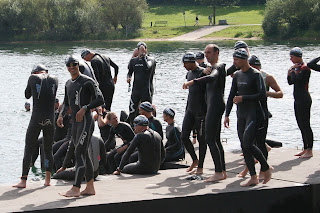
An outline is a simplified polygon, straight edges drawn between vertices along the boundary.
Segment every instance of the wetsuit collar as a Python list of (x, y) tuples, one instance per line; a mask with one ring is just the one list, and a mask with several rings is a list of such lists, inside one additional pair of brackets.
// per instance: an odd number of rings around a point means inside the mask
[(77, 81), (81, 74), (79, 74), (75, 79), (71, 79), (72, 83), (73, 82)]

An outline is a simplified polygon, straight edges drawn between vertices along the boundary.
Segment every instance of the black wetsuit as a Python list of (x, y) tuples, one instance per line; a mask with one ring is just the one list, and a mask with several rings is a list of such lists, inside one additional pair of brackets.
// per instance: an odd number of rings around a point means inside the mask
[(215, 172), (221, 172), (226, 170), (225, 165), (224, 149), (221, 143), (220, 135), (221, 131), (221, 121), (223, 113), (225, 108), (224, 95), (225, 83), (226, 75), (225, 64), (221, 63), (214, 66), (211, 74), (194, 80), (195, 84), (206, 84), (206, 97), (207, 109), (205, 127), (205, 134), (206, 142), (209, 146), (212, 157), (214, 161), (215, 167)]
[(119, 165), (124, 152), (120, 153), (117, 152), (118, 148), (122, 147), (126, 145), (129, 146), (131, 142), (135, 135), (130, 125), (124, 122), (119, 122), (119, 123), (116, 127), (112, 127), (110, 131), (109, 139), (107, 141), (105, 145), (108, 146), (115, 139), (115, 135), (122, 139), (123, 143), (121, 146), (114, 149), (110, 151), (107, 155), (107, 173), (110, 174), (114, 171), (116, 170), (116, 169)]
[(58, 110), (56, 113), (55, 111), (55, 124), (54, 141), (56, 142), (61, 140), (65, 138), (68, 133), (68, 129), (69, 129), (71, 123), (70, 122), (71, 115), (68, 114), (63, 117), (63, 124), (64, 126), (62, 128), (57, 126), (56, 122), (60, 113)]
[(91, 78), (98, 83), (98, 82), (95, 76), (94, 72), (89, 64), (85, 61), (79, 61), (79, 69), (81, 73)]
[(229, 117), (233, 104), (233, 100), (235, 96), (242, 96), (242, 102), (237, 104), (237, 114), (238, 120), (237, 124), (238, 136), (240, 140), (243, 153), (246, 164), (247, 165), (251, 176), (256, 175), (254, 157), (260, 162), (261, 166), (261, 171), (265, 171), (269, 169), (269, 166), (263, 154), (259, 148), (254, 144), (254, 140), (258, 129), (258, 123), (257, 119), (261, 117), (266, 116), (263, 111), (261, 105), (260, 101), (265, 101), (266, 97), (266, 92), (264, 83), (260, 72), (254, 68), (250, 68), (246, 72), (240, 71), (236, 72), (233, 77), (232, 85), (228, 99), (227, 103), (225, 116)]
[(114, 137), (111, 142), (106, 143), (109, 137), (111, 128), (112, 128), (111, 125), (108, 124), (102, 127), (99, 126), (101, 138), (102, 138), (105, 144), (105, 148), (106, 152), (108, 152), (113, 149), (114, 149), (116, 145), (116, 141)]
[(142, 57), (144, 58), (136, 57), (131, 59), (128, 66), (129, 71), (126, 77), (131, 78), (134, 73), (134, 78), (131, 97), (130, 101), (129, 110), (129, 123), (132, 124), (133, 119), (137, 116), (139, 103), (140, 102), (148, 101), (152, 104), (153, 90), (153, 78), (155, 71), (156, 63), (154, 58), (149, 56)]
[[(72, 141), (75, 147), (76, 173), (76, 177), (75, 181), (74, 186), (79, 187), (84, 176), (85, 175), (87, 181), (93, 180), (93, 170), (92, 163), (88, 154), (88, 148), (90, 144), (90, 139), (93, 131), (94, 123), (91, 111), (91, 109), (95, 108), (103, 104), (104, 102), (102, 94), (94, 80), (84, 75), (81, 74), (74, 80), (71, 79), (66, 82), (65, 90), (64, 105), (62, 109), (61, 115), (63, 116), (67, 111), (70, 105), (72, 112)], [(85, 105), (87, 106), (87, 110), (83, 118), (82, 122), (76, 122), (76, 113)]]
[(300, 67), (296, 68), (295, 70), (291, 72), (291, 75), (287, 77), (288, 83), (290, 85), (294, 84), (293, 97), (294, 95), (294, 107), (295, 115), (297, 122), (299, 128), (301, 132), (304, 145), (304, 149), (313, 149), (313, 133), (310, 124), (310, 112), (312, 101), (311, 97), (308, 90), (309, 78), (310, 78), (311, 70), (307, 67), (305, 63), (303, 62)]
[[(158, 133), (150, 129), (146, 130), (146, 131), (136, 134), (131, 142), (129, 147), (124, 154), (122, 158), (120, 163), (119, 168), (123, 173), (136, 174), (154, 174), (158, 172), (159, 168), (165, 157), (165, 152), (161, 137)], [(139, 154), (139, 158), (138, 162), (126, 165), (129, 159), (130, 155), (134, 152), (137, 147)]]
[(91, 65), (94, 71), (95, 76), (99, 84), (99, 87), (103, 95), (105, 102), (105, 109), (109, 111), (110, 111), (115, 87), (114, 85), (114, 81), (111, 74), (110, 66), (112, 66), (113, 67), (115, 72), (114, 76), (116, 77), (118, 74), (119, 67), (108, 57), (104, 55), (101, 55), (96, 53), (91, 60)]
[(207, 68), (209, 66), (204, 62), (203, 62), (199, 64), (200, 67)]
[[(189, 138), (191, 132), (194, 126), (195, 126), (197, 133), (197, 138), (199, 142), (199, 163), (198, 167), (203, 168), (204, 161), (207, 147), (205, 139), (204, 130), (204, 123), (206, 111), (205, 94), (205, 86), (195, 84), (189, 87), (189, 91), (187, 105), (185, 115), (183, 121), (182, 127), (181, 140), (189, 154), (190, 154), (193, 161), (198, 159), (196, 154), (192, 143)], [(198, 67), (192, 71), (188, 71), (187, 76), (187, 81), (193, 80), (199, 77), (202, 72), (203, 72), (204, 68)]]
[(174, 161), (178, 161), (185, 158), (185, 150), (182, 142), (180, 136), (181, 138), (181, 130), (174, 122), (166, 127), (166, 137), (167, 141), (165, 145), (165, 162)]
[(320, 57), (316, 57), (318, 58), (315, 58), (308, 63), (307, 62), (307, 66), (311, 69), (315, 70), (316, 71), (320, 71), (320, 65), (316, 63), (318, 63), (320, 59)]
[(52, 147), (54, 136), (54, 130), (55, 126), (54, 123), (55, 119), (54, 114), (54, 108), (56, 93), (58, 85), (58, 81), (56, 77), (47, 74), (41, 73), (43, 74), (34, 74), (29, 77), (27, 86), (25, 90), (25, 96), (28, 100), (32, 95), (33, 99), (33, 107), (32, 114), (27, 131), (25, 141), (24, 157), (23, 159), (22, 176), (27, 176), (29, 171), (33, 153), (35, 153), (39, 147), (38, 138), (42, 129), (43, 133), (44, 161), (45, 170), (51, 172), (53, 167), (53, 162)]
[(160, 134), (160, 135), (163, 140), (163, 132), (162, 125), (160, 121), (160, 120), (153, 116), (152, 115), (149, 119), (148, 117), (149, 123), (149, 127), (153, 130)]

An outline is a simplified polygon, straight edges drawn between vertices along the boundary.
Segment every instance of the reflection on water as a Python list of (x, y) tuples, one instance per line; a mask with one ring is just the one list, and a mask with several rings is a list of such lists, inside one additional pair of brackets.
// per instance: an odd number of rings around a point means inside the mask
[[(122, 110), (128, 111), (130, 95), (126, 81), (127, 66), (137, 42), (63, 42), (59, 43), (24, 43), (0, 44), (0, 59), (2, 79), (0, 86), (1, 93), (0, 100), (0, 127), (1, 131), (0, 138), (0, 148), (1, 164), (0, 183), (5, 183), (18, 181), (21, 174), (25, 135), (31, 113), (24, 111), (24, 92), (30, 72), (34, 64), (43, 63), (48, 67), (49, 73), (59, 77), (59, 86), (57, 96), (62, 102), (64, 94), (64, 85), (70, 76), (64, 65), (64, 59), (69, 54), (75, 54), (79, 56), (82, 49), (89, 48), (97, 52), (109, 55), (114, 62), (119, 65), (119, 73), (113, 101), (112, 110), (118, 113)], [(304, 54), (303, 58), (307, 61), (320, 55), (319, 44), (278, 44), (259, 41), (248, 41), (251, 53), (257, 55), (262, 63), (262, 69), (274, 75), (284, 94), (284, 98), (276, 100), (269, 98), (268, 105), (273, 116), (270, 120), (268, 138), (282, 142), (285, 147), (295, 148), (302, 147), (301, 136), (294, 117), (292, 92), (294, 87), (288, 85), (286, 78), (287, 70), (291, 65), (289, 58), (289, 50), (296, 45), (302, 47)], [(157, 116), (162, 122), (162, 110), (169, 106), (176, 110), (176, 121), (181, 127), (184, 113), (188, 91), (182, 90), (182, 85), (185, 80), (186, 73), (181, 60), (184, 53), (188, 51), (202, 51), (208, 42), (147, 42), (149, 53), (157, 59), (156, 75), (154, 81), (155, 88), (154, 103), (157, 108)], [(312, 71), (309, 88), (313, 101), (311, 116), (311, 125), (314, 133), (315, 143), (314, 148), (319, 151), (320, 147), (317, 142), (320, 135), (320, 125), (316, 121), (320, 116), (320, 112), (316, 107), (320, 105), (319, 82), (320, 73)], [(228, 142), (223, 144), (227, 151), (240, 149), (236, 128), (235, 106), (230, 116), (230, 129), (222, 129), (222, 138)], [(216, 43), (220, 46), (220, 61), (226, 63), (228, 68), (232, 63), (232, 57), (234, 41), (225, 41)], [(232, 79), (228, 77), (226, 81), (225, 99), (227, 99)], [(94, 134), (99, 134), (99, 130), (96, 128)]]

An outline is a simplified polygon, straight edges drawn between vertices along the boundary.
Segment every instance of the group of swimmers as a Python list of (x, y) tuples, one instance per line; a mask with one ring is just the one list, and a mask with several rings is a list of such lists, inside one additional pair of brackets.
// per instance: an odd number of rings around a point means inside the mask
[[(239, 175), (243, 178), (249, 170), (251, 178), (240, 185), (245, 186), (257, 185), (262, 178), (264, 184), (270, 180), (273, 168), (267, 163), (268, 147), (266, 136), (270, 114), (267, 107), (267, 97), (281, 98), (283, 93), (273, 76), (260, 70), (261, 64), (257, 56), (251, 55), (247, 44), (243, 41), (237, 41), (234, 46), (233, 65), (227, 69), (226, 64), (219, 62), (220, 48), (214, 44), (207, 45), (204, 51), (196, 54), (187, 51), (182, 60), (187, 73), (183, 89), (189, 90), (185, 114), (181, 130), (174, 122), (175, 111), (171, 108), (164, 108), (163, 118), (168, 124), (166, 131), (167, 144), (163, 146), (163, 130), (160, 122), (155, 116), (155, 108), (152, 103), (153, 95), (153, 78), (156, 67), (156, 60), (148, 54), (145, 42), (139, 42), (129, 63), (127, 81), (131, 89), (131, 79), (134, 74), (128, 115), (121, 115), (119, 120), (117, 114), (110, 111), (119, 67), (108, 56), (96, 53), (88, 49), (82, 51), (81, 55), (82, 61), (73, 55), (68, 56), (65, 63), (72, 78), (66, 82), (64, 101), (55, 122), (54, 115), (54, 106), (58, 82), (57, 78), (49, 74), (45, 65), (38, 65), (32, 70), (25, 93), (26, 98), (33, 97), (33, 110), (26, 136), (26, 142), (21, 181), (13, 187), (25, 188), (29, 169), (40, 131), (43, 130), (44, 164), (46, 172), (45, 185), (49, 187), (53, 166), (52, 146), (54, 139), (55, 129), (63, 128), (66, 123), (64, 119), (70, 113), (71, 137), (67, 144), (68, 150), (62, 166), (56, 169), (57, 174), (65, 170), (73, 154), (75, 169), (75, 182), (70, 190), (60, 194), (67, 197), (77, 197), (81, 195), (95, 195), (94, 176), (96, 169), (92, 164), (96, 159), (88, 152), (93, 136), (94, 120), (97, 120), (103, 142), (100, 155), (106, 155), (101, 161), (105, 168), (106, 173), (118, 175), (122, 172), (134, 174), (156, 174), (164, 161), (177, 161), (185, 158), (185, 148), (193, 160), (187, 170), (190, 174), (203, 175), (203, 165), (208, 144), (215, 167), (215, 173), (204, 181), (212, 182), (224, 180), (227, 176), (224, 152), (220, 137), (222, 116), (225, 112), (224, 126), (229, 127), (229, 117), (233, 104), (237, 104), (237, 113), (238, 123), (237, 128), (246, 167)], [(302, 50), (296, 46), (290, 52), (290, 59), (294, 64), (288, 71), (288, 84), (294, 84), (295, 112), (298, 125), (301, 131), (305, 149), (297, 155), (303, 158), (312, 157), (313, 134), (310, 125), (310, 116), (311, 98), (307, 88), (310, 75), (310, 68), (320, 71), (317, 58), (306, 64), (302, 61)], [(233, 78), (230, 92), (226, 105), (224, 99), (225, 80), (228, 74)], [(189, 136), (193, 130), (199, 142), (199, 158)], [(261, 170), (258, 177), (255, 170), (255, 159), (261, 164)], [(115, 135), (122, 139), (123, 144), (116, 148)], [(86, 188), (80, 193), (80, 185), (85, 176)], [(114, 67), (114, 74), (112, 78), (110, 67)], [(91, 111), (96, 111), (95, 117)], [(206, 57), (208, 64), (204, 63)], [(269, 91), (270, 86), (274, 91)]]

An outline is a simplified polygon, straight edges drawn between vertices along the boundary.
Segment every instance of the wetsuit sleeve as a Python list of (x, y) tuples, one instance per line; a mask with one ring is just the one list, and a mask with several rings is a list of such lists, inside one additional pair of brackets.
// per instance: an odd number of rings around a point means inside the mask
[(174, 142), (171, 143), (171, 146), (166, 147), (166, 151), (176, 150), (179, 146), (180, 147), (181, 142), (180, 140), (181, 132), (176, 128), (178, 127), (174, 127), (172, 132), (170, 133), (173, 134), (170, 138), (174, 139)]
[[(99, 61), (97, 60), (91, 60), (91, 65), (94, 72), (94, 74), (99, 84), (100, 84), (101, 77), (99, 71)], [(101, 68), (101, 65), (100, 66)]]
[(166, 156), (166, 152), (163, 144), (161, 140), (160, 142), (160, 144), (161, 148), (160, 146), (161, 150), (161, 154), (160, 152), (161, 156), (161, 165), (164, 161)]
[(231, 110), (233, 106), (233, 99), (236, 95), (238, 90), (237, 85), (237, 80), (236, 75), (233, 77), (232, 84), (229, 95), (227, 102), (225, 115), (227, 118), (230, 114)]
[(138, 137), (142, 135), (139, 134), (137, 135), (136, 135), (123, 155), (119, 166), (119, 169), (122, 170), (126, 164), (128, 162), (129, 158), (133, 152), (134, 152), (138, 145), (140, 141), (140, 137)]
[(240, 69), (236, 68), (237, 67), (233, 64), (232, 66), (227, 69), (227, 76), (232, 74), (238, 70)]
[(307, 84), (310, 76), (310, 72), (309, 68), (305, 66), (306, 67), (301, 68), (300, 72), (297, 74), (293, 71), (292, 71), (290, 76), (288, 76), (288, 81), (289, 85), (293, 84), (297, 82), (301, 82)]
[(219, 74), (217, 70), (216, 69), (212, 71), (210, 75), (208, 75), (195, 79), (194, 78), (194, 83), (197, 84), (205, 84), (209, 82), (215, 81), (218, 77)]
[(99, 88), (97, 84), (92, 80), (90, 80), (90, 83), (86, 84), (92, 95), (92, 100), (89, 105), (88, 104), (87, 110), (91, 110), (91, 109), (95, 108), (104, 104), (104, 99), (102, 93)]
[(65, 92), (64, 101), (61, 108), (60, 115), (60, 116), (64, 117), (66, 114), (69, 108), (69, 102), (68, 97), (67, 88), (65, 85)]
[(25, 96), (28, 100), (32, 95), (31, 90), (31, 81), (32, 77), (30, 76), (28, 80), (27, 86), (25, 90)]
[(109, 135), (107, 141), (105, 143), (105, 147), (110, 147), (110, 146), (113, 141), (114, 136), (115, 138), (115, 134), (114, 127), (112, 127), (109, 133)]
[(69, 164), (70, 166), (71, 160), (74, 156), (75, 147), (73, 142), (71, 142), (73, 141), (69, 142), (69, 144), (67, 152), (64, 160), (62, 166), (63, 168), (67, 168), (68, 166)]
[(320, 58), (320, 57), (316, 57), (318, 58), (315, 58), (308, 63), (307, 62), (307, 66), (311, 69), (315, 70), (316, 71), (320, 71), (320, 65), (316, 64), (319, 62)]
[(110, 65), (114, 68), (115, 74), (114, 76), (117, 76), (118, 74), (119, 68), (117, 64), (115, 64), (110, 58)]
[(149, 57), (146, 57), (145, 55), (143, 62), (144, 60), (144, 62), (147, 67), (147, 69), (150, 69), (153, 65), (154, 63), (154, 59)]
[(127, 77), (130, 78), (131, 78), (134, 70), (133, 67), (133, 59), (131, 59), (128, 65), (128, 70)]
[(249, 95), (242, 95), (242, 100), (243, 102), (250, 101), (258, 101), (262, 100), (266, 98), (266, 91), (262, 75), (260, 73), (256, 73), (256, 81), (257, 93)]

